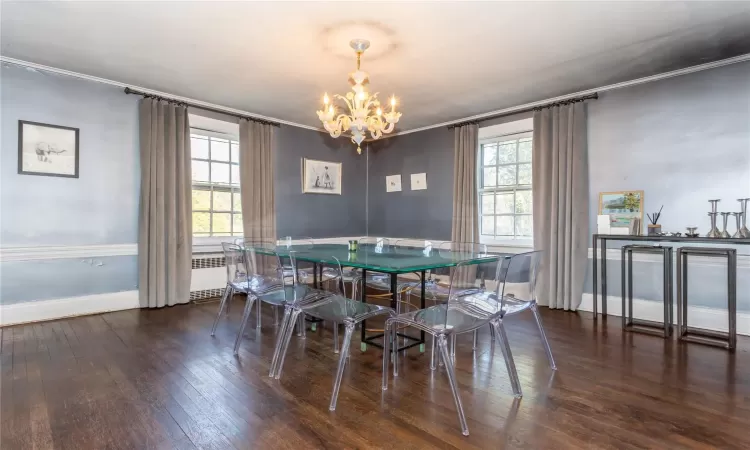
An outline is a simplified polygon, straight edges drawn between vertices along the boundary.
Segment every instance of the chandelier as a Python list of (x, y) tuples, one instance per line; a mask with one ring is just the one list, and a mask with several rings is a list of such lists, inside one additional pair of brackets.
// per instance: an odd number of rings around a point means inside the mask
[(370, 45), (369, 41), (361, 39), (355, 39), (349, 42), (356, 53), (357, 61), (357, 70), (349, 74), (350, 81), (353, 85), (352, 91), (343, 96), (337, 94), (333, 97), (343, 100), (350, 114), (336, 114), (336, 109), (326, 93), (323, 99), (324, 106), (322, 110), (317, 111), (318, 117), (332, 137), (336, 138), (348, 130), (351, 135), (351, 141), (357, 145), (357, 153), (362, 154), (360, 145), (365, 138), (368, 130), (372, 139), (378, 139), (384, 134), (388, 134), (392, 132), (402, 113), (396, 112), (396, 101), (395, 96), (391, 97), (390, 102), (391, 112), (383, 113), (377, 93), (370, 95), (365, 85), (369, 83), (369, 75), (360, 69), (361, 56)]

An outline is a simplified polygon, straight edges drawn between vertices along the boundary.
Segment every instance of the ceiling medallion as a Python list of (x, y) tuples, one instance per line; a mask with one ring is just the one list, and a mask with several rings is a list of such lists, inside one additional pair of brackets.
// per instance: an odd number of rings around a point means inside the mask
[(335, 139), (348, 130), (351, 134), (351, 141), (357, 145), (357, 153), (362, 154), (360, 145), (365, 138), (368, 130), (372, 139), (378, 139), (384, 134), (390, 134), (401, 117), (401, 113), (396, 112), (396, 99), (393, 95), (390, 100), (391, 111), (384, 114), (380, 107), (380, 102), (377, 98), (378, 93), (370, 95), (367, 91), (365, 84), (369, 84), (369, 75), (360, 69), (361, 56), (370, 45), (369, 41), (361, 39), (355, 39), (350, 42), (350, 46), (354, 49), (357, 57), (357, 70), (349, 74), (349, 81), (353, 84), (352, 91), (343, 96), (337, 94), (333, 97), (343, 100), (350, 114), (336, 114), (336, 109), (326, 93), (323, 98), (324, 108), (316, 112), (325, 129)]

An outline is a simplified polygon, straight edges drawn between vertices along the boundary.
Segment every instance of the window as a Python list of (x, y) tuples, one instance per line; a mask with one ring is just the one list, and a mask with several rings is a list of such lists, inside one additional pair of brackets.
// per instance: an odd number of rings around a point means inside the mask
[(194, 237), (211, 236), (235, 236), (243, 234), (239, 183), (239, 143), (234, 140), (192, 133), (191, 137), (192, 169), (192, 210), (193, 232)]
[(480, 233), (483, 241), (532, 240), (532, 144), (531, 131), (487, 139), (480, 140), (479, 171)]

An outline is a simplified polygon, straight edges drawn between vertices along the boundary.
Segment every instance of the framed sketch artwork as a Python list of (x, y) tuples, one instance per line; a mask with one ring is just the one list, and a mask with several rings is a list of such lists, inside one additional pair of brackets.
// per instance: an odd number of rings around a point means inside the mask
[[(640, 190), (634, 191), (601, 192), (599, 195), (599, 215), (608, 215), (610, 219), (610, 228), (613, 234), (626, 234), (624, 233), (615, 233), (613, 229), (628, 229), (634, 218), (638, 218), (642, 227), (643, 219), (644, 191)], [(638, 230), (639, 234), (643, 230)]]
[(18, 141), (18, 174), (79, 178), (79, 129), (69, 127), (19, 120)]
[(331, 194), (342, 195), (341, 179), (342, 175), (342, 163), (321, 161), (303, 158), (302, 163), (302, 189), (303, 193), (308, 193)]

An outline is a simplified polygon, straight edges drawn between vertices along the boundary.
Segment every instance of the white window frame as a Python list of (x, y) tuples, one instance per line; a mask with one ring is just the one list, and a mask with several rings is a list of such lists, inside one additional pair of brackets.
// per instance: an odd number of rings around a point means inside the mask
[[(481, 234), (482, 218), (482, 194), (490, 192), (496, 193), (501, 192), (510, 192), (515, 193), (519, 191), (531, 191), (531, 185), (519, 185), (484, 187), (483, 179), (485, 167), (493, 167), (483, 165), (483, 145), (497, 143), (514, 139), (532, 138), (533, 133), (531, 120), (524, 120), (513, 123), (509, 123), (490, 128), (496, 128), (499, 132), (493, 133), (491, 129), (484, 133), (480, 133), (480, 137), (477, 152), (477, 176), (478, 216), (480, 235), (480, 242), (492, 246), (528, 248), (533, 247), (533, 238), (501, 237), (502, 238), (486, 236)], [(510, 216), (532, 216), (532, 213), (512, 214), (503, 214)], [(516, 166), (516, 180), (518, 180), (518, 162), (507, 164)], [(494, 167), (500, 167), (504, 165), (498, 162)], [(496, 218), (499, 214), (493, 214)]]
[[(193, 190), (204, 190), (209, 192), (210, 205), (208, 210), (191, 210), (191, 221), (192, 219), (192, 212), (219, 213), (228, 213), (232, 214), (230, 222), (230, 235), (213, 235), (213, 226), (211, 226), (211, 235), (197, 235), (193, 234), (193, 245), (198, 247), (205, 246), (212, 246), (235, 239), (242, 238), (242, 231), (238, 234), (233, 230), (234, 222), (234, 214), (241, 213), (241, 209), (239, 212), (235, 211), (233, 205), (230, 211), (216, 210), (213, 209), (213, 192), (228, 192), (232, 194), (231, 202), (234, 206), (234, 198), (233, 194), (240, 194), (240, 188), (239, 184), (234, 185), (218, 184), (210, 181), (206, 182), (195, 182), (191, 180), (191, 195)], [(209, 164), (209, 180), (211, 176), (210, 167), (211, 162), (228, 163), (230, 167), (230, 181), (233, 181), (231, 177), (231, 170), (232, 166), (238, 166), (238, 161), (233, 161), (231, 155), (231, 144), (236, 143), (239, 147), (239, 140), (238, 135), (215, 131), (199, 128), (191, 127), (190, 134), (207, 138), (209, 139), (216, 138), (230, 141), (230, 161), (211, 160), (211, 145), (209, 141), (209, 158), (196, 158), (191, 155), (191, 165), (193, 161), (201, 161)], [(212, 222), (213, 217), (209, 216)]]

